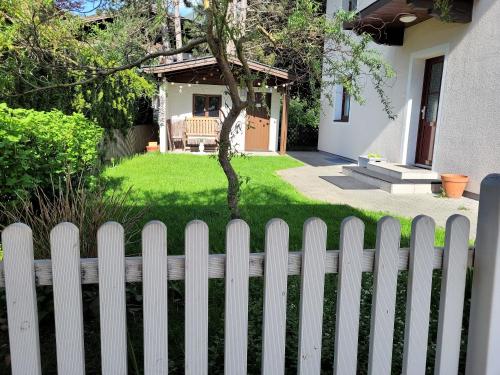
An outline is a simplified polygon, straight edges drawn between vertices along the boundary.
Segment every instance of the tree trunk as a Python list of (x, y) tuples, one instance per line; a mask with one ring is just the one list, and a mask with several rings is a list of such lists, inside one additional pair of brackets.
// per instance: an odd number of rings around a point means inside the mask
[(218, 160), (228, 180), (227, 199), (228, 206), (230, 211), (231, 219), (235, 219), (240, 218), (240, 214), (238, 205), (240, 188), (239, 180), (238, 176), (230, 162), (231, 154), (230, 134), (234, 124), (241, 111), (242, 110), (232, 107), (223, 121), (219, 139)]
[[(182, 47), (182, 30), (180, 14), (180, 0), (174, 0), (174, 27), (175, 31), (176, 47), (178, 49)], [(178, 53), (180, 54), (177, 54), (177, 62), (182, 61), (183, 61), (183, 57), (182, 53)]]

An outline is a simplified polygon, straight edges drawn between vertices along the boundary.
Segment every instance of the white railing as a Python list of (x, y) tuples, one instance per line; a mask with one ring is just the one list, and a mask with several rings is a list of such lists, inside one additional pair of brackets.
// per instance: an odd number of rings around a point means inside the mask
[(442, 276), (435, 369), (435, 374), (456, 374), (458, 370), (466, 272), (475, 257), (467, 374), (500, 374), (500, 325), (498, 317), (500, 300), (500, 175), (490, 175), (482, 184), (476, 253), (468, 249), (469, 222), (464, 216), (454, 215), (447, 221), (445, 246), (441, 249), (434, 246), (434, 221), (421, 215), (413, 220), (410, 249), (400, 249), (400, 223), (387, 216), (378, 222), (376, 250), (363, 250), (364, 223), (353, 216), (344, 220), (340, 229), (340, 251), (326, 251), (327, 232), (325, 223), (317, 218), (309, 219), (304, 225), (302, 252), (288, 252), (288, 225), (280, 219), (271, 219), (266, 228), (265, 252), (249, 254), (250, 234), (248, 225), (242, 220), (231, 221), (227, 226), (225, 254), (209, 254), (208, 227), (203, 221), (191, 221), (185, 229), (185, 256), (167, 256), (167, 229), (163, 223), (154, 221), (147, 224), (142, 231), (142, 257), (125, 257), (124, 232), (120, 224), (109, 222), (98, 230), (98, 259), (79, 259), (79, 230), (71, 223), (61, 223), (51, 231), (51, 260), (33, 260), (32, 230), (23, 224), (12, 224), (1, 233), (5, 259), (0, 268), (0, 286), (6, 287), (10, 349), (13, 374), (41, 374), (41, 367), (36, 291), (36, 285), (53, 285), (58, 374), (85, 374), (84, 337), (81, 284), (99, 283), (102, 374), (127, 374), (126, 282), (143, 281), (144, 374), (166, 374), (168, 370), (167, 280), (185, 280), (185, 370), (187, 374), (206, 374), (208, 370), (208, 279), (225, 278), (225, 374), (247, 374), (247, 345), (249, 277), (265, 277), (264, 295), (262, 361), (262, 374), (283, 374), (285, 370), (285, 336), (288, 275), (301, 275), (298, 368), (300, 374), (320, 374), (325, 273), (338, 273), (334, 363), (334, 374), (356, 374), (362, 272), (374, 272), (374, 278), (369, 355), (369, 374), (390, 374), (398, 271), (408, 269), (408, 278), (403, 367), (403, 374), (425, 374), (426, 367), (432, 276), (433, 269), (443, 269)]

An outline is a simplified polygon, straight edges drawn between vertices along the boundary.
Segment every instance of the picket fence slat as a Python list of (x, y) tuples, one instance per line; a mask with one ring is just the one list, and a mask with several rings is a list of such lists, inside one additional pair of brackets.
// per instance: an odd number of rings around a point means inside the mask
[[(98, 258), (83, 258), (80, 260), (81, 266), (81, 284), (98, 284)], [(39, 259), (34, 261), (36, 286), (52, 285), (51, 259)], [(138, 256), (125, 257), (126, 283), (142, 282), (142, 257)], [(220, 279), (225, 277), (225, 254), (210, 254), (208, 262), (208, 279)], [(184, 264), (186, 259), (183, 255), (170, 255), (168, 259), (168, 280), (184, 280), (185, 276)], [(264, 253), (250, 253), (249, 262), (249, 277), (264, 277)], [(288, 276), (301, 275), (302, 252), (290, 251), (288, 257)], [(338, 273), (339, 250), (327, 250), (325, 256), (325, 274)], [(363, 272), (373, 272), (375, 257), (375, 249), (367, 249), (363, 250), (362, 267)], [(398, 271), (408, 270), (409, 256), (409, 249), (403, 248), (399, 249)], [(442, 269), (443, 247), (435, 247), (433, 262), (433, 269)], [(470, 248), (468, 252), (467, 265), (472, 268), (474, 256), (474, 249)], [(0, 288), (5, 287), (3, 262), (0, 262)]]
[(305, 222), (303, 230), (303, 257), (300, 294), (299, 343), (298, 374), (320, 374), (321, 362), (322, 332), (324, 285), (325, 274), (324, 270), (325, 266), (325, 257), (327, 233), (327, 226), (321, 219), (315, 218), (311, 218)]
[(287, 224), (283, 220), (277, 219), (273, 219), (266, 224), (265, 250), (264, 293), (263, 328), (262, 338), (263, 342), (262, 347), (262, 374), (265, 375), (285, 374), (285, 356), (286, 322), (287, 282), (289, 229)]
[(2, 231), (2, 243), (4, 254), (5, 274), (7, 313), (9, 332), (10, 356), (13, 375), (33, 374), (34, 375), (41, 374), (41, 364), (37, 306), (37, 302), (35, 282), (35, 274), (33, 266), (33, 242), (31, 229), (23, 224), (17, 223), (11, 225)]
[(167, 261), (167, 228), (162, 222), (156, 221), (151, 221), (145, 225), (142, 231), (143, 273), (143, 314), (144, 356), (144, 371), (146, 375), (156, 374), (160, 375), (164, 375), (168, 374), (168, 293), (167, 274), (168, 270)]
[(399, 221), (391, 217), (384, 217), (378, 222), (377, 229), (377, 233), (374, 274), (374, 292), (372, 301), (370, 343), (368, 371), (369, 375), (391, 375), (391, 370), (396, 298), (398, 271), (398, 253), (400, 242), (401, 230)]
[(106, 375), (127, 374), (127, 339), (126, 316), (125, 271), (124, 255), (125, 251), (123, 226), (114, 222), (108, 222), (100, 227), (97, 234), (98, 254), (100, 320), (101, 350), (102, 373)]
[(341, 225), (340, 240), (340, 250), (338, 283), (335, 340), (334, 374), (356, 374), (360, 303), (361, 283), (362, 270), (361, 261), (363, 252), (364, 232), (364, 223), (359, 219), (355, 217), (350, 217), (343, 220)]
[(466, 217), (459, 215), (453, 215), (447, 220), (446, 231), (446, 240), (444, 253), (442, 281), (441, 283), (439, 317), (435, 370), (436, 375), (453, 375), (458, 373), (461, 338), (462, 319), (463, 313), (465, 288), (467, 267), (467, 254), (468, 238), (470, 223)]
[(225, 366), (225, 374), (230, 375), (245, 375), (247, 372), (247, 352), (248, 318), (249, 274), (249, 264), (250, 230), (246, 222), (238, 219), (230, 222), (227, 227), (226, 232), (226, 267), (225, 290), (225, 340), (224, 344), (225, 352), (225, 356), (224, 360)]
[(432, 218), (422, 215), (416, 217), (412, 223), (412, 231), (410, 243), (410, 260), (408, 278), (405, 332), (403, 363), (403, 374), (410, 375), (424, 374), (426, 366), (427, 348), (430, 313), (430, 306), (432, 286), (433, 257), (435, 232), (435, 224)]
[(202, 375), (208, 373), (208, 265), (209, 243), (209, 230), (207, 224), (202, 221), (197, 220), (188, 223), (185, 232), (185, 266), (186, 270), (185, 281), (185, 373)]
[(50, 236), (53, 282), (55, 330), (56, 336), (57, 366), (59, 374), (85, 374), (84, 339), (82, 293), (80, 279), (80, 253), (79, 230), (73, 223), (59, 223), (51, 232)]

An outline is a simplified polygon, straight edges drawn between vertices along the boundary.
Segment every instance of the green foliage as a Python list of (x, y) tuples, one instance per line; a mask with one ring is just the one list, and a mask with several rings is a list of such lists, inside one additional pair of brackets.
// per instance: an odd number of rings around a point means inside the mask
[[(126, 129), (133, 124), (137, 111), (137, 103), (139, 99), (153, 96), (155, 89), (155, 83), (146, 78), (134, 67), (75, 87), (70, 85), (78, 81), (84, 81), (90, 76), (96, 76), (100, 70), (122, 64), (135, 55), (142, 55), (146, 45), (145, 41), (150, 29), (154, 30), (158, 29), (158, 22), (150, 22), (146, 28), (139, 20), (141, 12), (132, 6), (123, 10), (104, 28), (84, 22), (84, 18), (65, 12), (61, 12), (51, 0), (21, 0), (14, 2), (2, 2), (0, 6), (0, 25), (0, 99), (12, 107), (49, 111), (56, 108), (66, 114), (81, 113), (105, 128)], [(42, 91), (35, 91), (41, 87), (53, 87)]]
[(72, 102), (72, 107), (76, 112), (81, 113), (104, 128), (109, 129), (119, 129), (123, 130), (127, 129), (134, 123), (137, 112), (137, 104), (140, 98), (145, 97), (151, 97), (155, 90), (154, 84), (150, 81), (131, 70), (127, 70), (107, 77), (100, 82), (95, 82), (82, 86), (77, 86), (73, 89), (75, 93)]
[(295, 97), (290, 100), (289, 105), (289, 127), (296, 127), (300, 126), (317, 128), (319, 125), (320, 117), (320, 113), (321, 109), (319, 100), (315, 99), (309, 102), (306, 100), (299, 97)]
[(0, 177), (0, 200), (5, 202), (14, 199), (25, 192), (30, 192), (36, 187), (46, 188), (50, 186), (52, 180), (57, 178), (90, 172), (96, 168), (98, 161), (98, 145), (102, 137), (102, 130), (97, 125), (80, 114), (66, 115), (59, 111), (43, 112), (21, 109), (11, 109), (5, 104), (0, 104), (0, 169), (2, 173)]

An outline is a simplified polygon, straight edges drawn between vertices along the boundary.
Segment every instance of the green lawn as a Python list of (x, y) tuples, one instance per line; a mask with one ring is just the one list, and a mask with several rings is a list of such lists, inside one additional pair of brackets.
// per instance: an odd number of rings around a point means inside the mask
[[(104, 173), (111, 187), (121, 190), (133, 188), (129, 201), (131, 205), (146, 209), (143, 224), (152, 219), (162, 220), (168, 227), (168, 254), (183, 254), (184, 226), (192, 219), (202, 219), (208, 224), (210, 231), (210, 253), (224, 252), (225, 227), (229, 219), (226, 201), (226, 179), (215, 157), (180, 154), (147, 154), (122, 161), (116, 166), (107, 168)], [(314, 216), (322, 219), (328, 224), (328, 249), (338, 249), (340, 222), (351, 214), (360, 218), (365, 222), (365, 248), (373, 248), (375, 244), (376, 223), (385, 213), (365, 211), (342, 205), (333, 205), (306, 198), (276, 174), (276, 170), (298, 167), (301, 163), (289, 157), (259, 157), (235, 157), (232, 162), (243, 181), (240, 204), (242, 217), (251, 227), (251, 251), (263, 250), (265, 225), (272, 218), (283, 218), (290, 226), (290, 250), (297, 250), (301, 248), (302, 227), (305, 220)], [(223, 373), (224, 333), (224, 280), (211, 280), (209, 295), (209, 373)], [(183, 356), (184, 286), (182, 282), (169, 282), (169, 343), (170, 373), (183, 373)], [(260, 373), (261, 328), (263, 284), (261, 278), (252, 278), (250, 282), (248, 358), (248, 374)], [(323, 373), (332, 373), (336, 296), (336, 275), (327, 275), (325, 284), (322, 362)], [(300, 277), (292, 276), (288, 282), (286, 372), (296, 373), (298, 333)], [(364, 274), (362, 290), (358, 361), (360, 374), (366, 373), (367, 369), (370, 321), (372, 274)], [(407, 272), (401, 272), (398, 285), (393, 362), (393, 373), (400, 373), (402, 361)], [(429, 359), (434, 357), (439, 298), (439, 275), (437, 275), (433, 294), (429, 348)], [(142, 335), (140, 317), (129, 314), (132, 340), (140, 363)], [(409, 246), (411, 219), (400, 218), (402, 226), (402, 247)], [(140, 244), (129, 245), (128, 254), (139, 254)], [(444, 235), (442, 229), (438, 229), (435, 242), (442, 245)], [(133, 304), (141, 286), (129, 294), (128, 302)], [(432, 372), (433, 361), (429, 361), (428, 371)]]
[[(122, 161), (115, 167), (108, 168), (104, 174), (110, 181), (110, 185), (124, 190), (131, 186), (133, 190), (129, 203), (138, 207), (147, 207), (144, 223), (150, 220), (157, 219), (163, 221), (168, 227), (169, 253), (182, 255), (184, 226), (192, 219), (203, 219), (210, 227), (210, 252), (223, 252), (225, 227), (229, 219), (225, 196), (226, 179), (215, 157), (178, 154), (147, 154)], [(328, 204), (306, 198), (276, 174), (277, 170), (300, 166), (301, 163), (289, 157), (236, 157), (233, 162), (243, 182), (240, 204), (242, 217), (251, 227), (251, 251), (262, 251), (264, 244), (264, 228), (268, 220), (278, 217), (283, 219), (290, 225), (290, 246), (294, 251), (301, 248), (302, 227), (305, 220), (314, 216), (323, 219), (328, 225), (328, 249), (337, 249), (340, 224), (344, 218), (353, 215), (362, 219), (366, 224), (365, 246), (373, 248), (375, 244), (376, 221), (385, 214), (356, 209), (349, 206)], [(409, 219), (401, 219), (402, 229), (402, 246), (408, 246), (411, 223)], [(443, 243), (443, 230), (438, 230), (437, 243)], [(130, 252), (136, 252), (138, 248), (134, 247)]]

